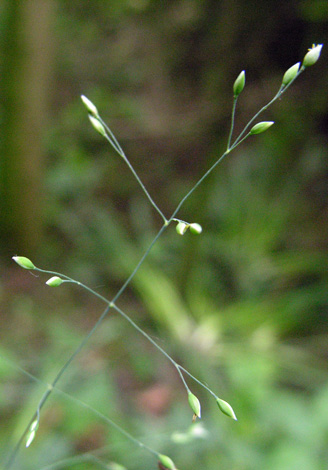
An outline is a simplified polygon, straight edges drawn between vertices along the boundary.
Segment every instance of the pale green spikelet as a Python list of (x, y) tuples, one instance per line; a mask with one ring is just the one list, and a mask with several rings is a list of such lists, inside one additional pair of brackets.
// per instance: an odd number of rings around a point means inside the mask
[(274, 122), (270, 121), (263, 121), (265, 122), (256, 123), (258, 124), (254, 125), (250, 131), (250, 135), (259, 134), (266, 131), (266, 130), (274, 124)]
[(235, 414), (233, 409), (230, 404), (223, 400), (219, 398), (217, 398), (216, 401), (218, 406), (222, 413), (235, 420), (237, 420), (237, 418)]
[(57, 276), (53, 276), (47, 281), (46, 282), (47, 285), (51, 287), (55, 287), (59, 286), (64, 282), (61, 278)]
[(243, 91), (245, 84), (245, 71), (243, 70), (238, 76), (234, 83), (233, 88), (234, 97), (236, 97)]
[(282, 85), (287, 86), (297, 75), (299, 71), (300, 65), (300, 61), (289, 68), (285, 73), (283, 77), (282, 84)]
[(188, 394), (188, 401), (190, 406), (196, 417), (201, 418), (201, 405), (198, 399), (193, 393), (189, 391)]
[(25, 269), (32, 270), (36, 269), (35, 265), (27, 258), (22, 256), (15, 256), (11, 258), (21, 267)]
[(313, 44), (313, 45), (306, 54), (303, 60), (302, 66), (304, 67), (308, 67), (314, 65), (318, 60), (320, 56), (323, 45), (322, 44), (318, 44), (318, 45)]
[(86, 96), (82, 95), (81, 94), (81, 99), (82, 101), (89, 113), (95, 117), (97, 117), (99, 116), (98, 111), (96, 107)]

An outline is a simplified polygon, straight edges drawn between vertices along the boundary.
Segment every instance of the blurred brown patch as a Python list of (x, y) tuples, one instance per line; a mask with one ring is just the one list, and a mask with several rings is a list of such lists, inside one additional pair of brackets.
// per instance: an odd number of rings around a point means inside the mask
[(164, 414), (167, 410), (171, 401), (172, 395), (171, 388), (163, 384), (154, 384), (143, 391), (138, 393), (137, 398), (137, 402), (141, 409), (145, 412), (149, 414), (158, 416)]
[(75, 447), (78, 452), (88, 452), (99, 448), (105, 445), (106, 429), (101, 425), (92, 425), (89, 429), (76, 439)]

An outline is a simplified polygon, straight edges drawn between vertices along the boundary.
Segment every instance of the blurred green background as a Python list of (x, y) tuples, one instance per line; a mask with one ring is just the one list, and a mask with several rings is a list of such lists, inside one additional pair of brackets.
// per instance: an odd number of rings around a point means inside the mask
[[(232, 84), (241, 70), (246, 70), (246, 87), (240, 98), (235, 131), (240, 131), (250, 118), (279, 88), (284, 71), (302, 58), (312, 43), (327, 43), (328, 13), (326, 0), (288, 0), (284, 2), (245, 0), (115, 0), (109, 1), (3, 0), (0, 5), (0, 120), (0, 223), (0, 336), (0, 463), (16, 442), (35, 409), (45, 388), (11, 365), (15, 364), (48, 383), (102, 313), (103, 304), (69, 284), (50, 290), (42, 276), (35, 277), (11, 262), (14, 254), (30, 257), (38, 267), (65, 272), (110, 298), (115, 295), (162, 224), (123, 162), (91, 127), (79, 95), (84, 94), (94, 102), (162, 211), (169, 217), (178, 202), (225, 149), (230, 120)], [(189, 385), (202, 402), (202, 427), (191, 428), (191, 414), (183, 387), (174, 369), (145, 339), (112, 312), (58, 383), (61, 389), (107, 415), (149, 446), (171, 456), (180, 470), (322, 470), (328, 467), (328, 339), (327, 238), (328, 188), (327, 133), (328, 82), (327, 53), (324, 46), (319, 63), (307, 70), (263, 118), (277, 123), (266, 133), (248, 140), (225, 160), (183, 206), (178, 217), (203, 225), (203, 235), (178, 237), (173, 226), (165, 232), (118, 304), (174, 358), (232, 405), (239, 419), (236, 423), (220, 413), (213, 399), (190, 380)], [(28, 450), (22, 449), (14, 468), (115, 469), (114, 461), (131, 470), (157, 468), (154, 458), (132, 444), (89, 411), (54, 393), (43, 411), (37, 437)], [(79, 455), (80, 461), (64, 460)]]

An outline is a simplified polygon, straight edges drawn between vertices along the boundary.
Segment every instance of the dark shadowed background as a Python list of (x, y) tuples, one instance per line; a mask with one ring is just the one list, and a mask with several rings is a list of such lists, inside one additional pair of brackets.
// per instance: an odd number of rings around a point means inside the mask
[[(203, 404), (202, 427), (191, 428), (191, 414), (184, 389), (172, 365), (121, 318), (111, 313), (72, 364), (58, 385), (62, 390), (96, 408), (151, 447), (171, 456), (180, 470), (323, 470), (328, 462), (328, 328), (327, 249), (328, 181), (327, 138), (328, 132), (327, 1), (317, 0), (258, 1), (254, 0), (113, 0), (109, 1), (3, 0), (0, 5), (0, 368), (0, 462), (16, 442), (34, 411), (45, 388), (14, 367), (18, 366), (48, 383), (100, 316), (104, 305), (73, 285), (50, 289), (42, 276), (35, 277), (12, 262), (12, 255), (28, 256), (38, 267), (65, 272), (111, 299), (126, 280), (161, 225), (161, 219), (151, 207), (124, 162), (91, 127), (79, 95), (91, 98), (119, 141), (151, 195), (168, 218), (180, 200), (226, 148), (231, 113), (233, 81), (245, 69), (247, 81), (236, 112), (236, 134), (278, 90), (285, 70), (302, 59), (313, 43), (325, 44), (319, 62), (300, 76), (293, 86), (260, 119), (276, 122), (265, 134), (254, 136), (232, 152), (182, 207), (178, 217), (203, 225), (203, 235), (178, 237), (172, 225), (164, 234), (118, 304), (172, 356), (235, 408), (238, 423), (221, 414), (211, 396), (191, 381), (187, 382)], [(14, 469), (119, 469), (116, 462), (131, 470), (157, 468), (156, 460), (108, 426), (93, 413), (54, 393), (43, 411), (35, 442), (19, 454)], [(64, 461), (88, 452), (101, 460)]]

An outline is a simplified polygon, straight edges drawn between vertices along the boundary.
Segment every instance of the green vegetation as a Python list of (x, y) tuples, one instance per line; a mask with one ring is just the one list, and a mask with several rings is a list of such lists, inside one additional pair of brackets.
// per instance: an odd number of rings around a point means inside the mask
[[(167, 133), (159, 155), (148, 156), (153, 144), (130, 142), (131, 129), (142, 121), (142, 106), (123, 96), (125, 83), (99, 85), (89, 94), (98, 107), (102, 120), (90, 101), (85, 102), (99, 136), (89, 127), (79, 128), (85, 117), (77, 99), (64, 107), (48, 138), (48, 151), (53, 155), (45, 176), (48, 195), (44, 242), (37, 253), (16, 251), (31, 258), (15, 257), (17, 263), (37, 276), (17, 268), (6, 269), (2, 289), (3, 318), (0, 355), (1, 411), (6, 425), (1, 427), (1, 455), (7, 458), (21, 438), (23, 446), (11, 468), (19, 469), (154, 469), (159, 459), (159, 468), (219, 469), (322, 469), (328, 457), (326, 449), (328, 386), (325, 356), (327, 349), (327, 256), (324, 248), (326, 228), (318, 198), (325, 196), (320, 181), (326, 167), (324, 150), (318, 139), (301, 140), (302, 134), (314, 131), (310, 113), (301, 119), (303, 108), (294, 111), (293, 96), (278, 103), (279, 93), (275, 97), (275, 106), (262, 116), (269, 120), (256, 127), (257, 119), (242, 132), (246, 112), (257, 113), (247, 101), (257, 96), (246, 69), (233, 83), (234, 102), (227, 148), (219, 131), (203, 159), (186, 151), (174, 172), (174, 156), (162, 157), (169, 146)], [(151, 7), (164, 18), (172, 8), (160, 10), (158, 2), (151, 2), (133, 13), (128, 2), (111, 2), (110, 15), (120, 22), (139, 14), (140, 23), (152, 24)], [(98, 33), (86, 19), (87, 9), (74, 17), (72, 32), (82, 30), (97, 39)], [(303, 69), (297, 63), (278, 79), (285, 90)], [(124, 129), (118, 123), (124, 118), (132, 126), (119, 143), (105, 123)], [(144, 195), (129, 176), (123, 160), (145, 182)], [(317, 93), (306, 81), (316, 67), (293, 86), (294, 93), (302, 79), (307, 86), (306, 102)], [(208, 169), (217, 167), (219, 154), (228, 155), (223, 164), (202, 181)], [(52, 265), (71, 277), (37, 268)], [(230, 151), (246, 137), (252, 128), (251, 134), (266, 133), (248, 138), (234, 153)], [(104, 136), (121, 158), (101, 144)], [(257, 105), (271, 99), (259, 91)], [(112, 98), (104, 97), (106, 88), (116, 90)], [(239, 421), (228, 420), (219, 411), (235, 418), (231, 403)], [(90, 293), (84, 291), (73, 278), (83, 281)], [(147, 257), (134, 273), (143, 252)], [(104, 298), (108, 305), (99, 320)], [(62, 23), (71, 14), (63, 9)], [(309, 55), (303, 65), (313, 65)], [(135, 334), (134, 324), (142, 335)]]

